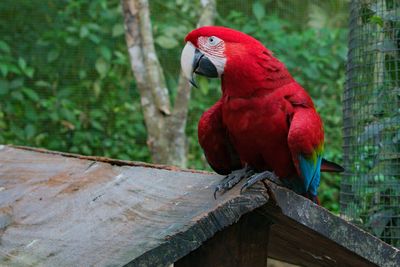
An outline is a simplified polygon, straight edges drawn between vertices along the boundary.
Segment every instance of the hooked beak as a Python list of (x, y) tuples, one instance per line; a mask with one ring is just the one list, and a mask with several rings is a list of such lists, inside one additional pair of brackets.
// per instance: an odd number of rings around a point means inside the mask
[(217, 69), (210, 59), (203, 53), (198, 49), (194, 47), (192, 43), (187, 42), (182, 52), (181, 59), (181, 65), (184, 75), (194, 87), (199, 88), (194, 79), (194, 73), (207, 77), (211, 78), (215, 78), (219, 76)]

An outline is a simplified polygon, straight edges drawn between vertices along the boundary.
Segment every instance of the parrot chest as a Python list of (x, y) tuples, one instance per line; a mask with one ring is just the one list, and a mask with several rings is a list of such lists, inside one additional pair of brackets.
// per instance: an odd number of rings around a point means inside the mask
[(247, 98), (225, 99), (222, 108), (222, 112), (223, 122), (226, 126), (231, 140), (242, 161), (260, 169), (270, 169), (276, 171), (282, 175), (289, 175), (283, 172), (279, 169), (291, 169), (292, 164), (290, 151), (288, 146), (287, 139), (289, 129), (288, 120), (288, 115), (291, 111), (283, 97), (277, 96), (272, 94), (266, 96), (254, 98)]
[(250, 143), (262, 138), (264, 141), (267, 136), (273, 139), (283, 134), (287, 135), (288, 131), (287, 116), (288, 111), (284, 99), (276, 99), (270, 96), (266, 96), (261, 98), (253, 98), (245, 99), (241, 98), (231, 99), (227, 99), (222, 106), (223, 122), (227, 127), (230, 135), (240, 137), (244, 134), (249, 134), (255, 138)]

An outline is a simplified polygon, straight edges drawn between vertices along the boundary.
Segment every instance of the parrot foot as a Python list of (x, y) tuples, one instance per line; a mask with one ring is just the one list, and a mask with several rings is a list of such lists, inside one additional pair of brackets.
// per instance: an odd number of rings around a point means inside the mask
[(243, 168), (233, 171), (222, 180), (216, 187), (214, 193), (214, 199), (216, 199), (216, 194), (219, 192), (224, 192), (230, 189), (240, 182), (240, 180), (244, 178), (251, 177), (254, 173), (254, 172), (250, 167), (247, 166)]
[(273, 172), (268, 171), (264, 171), (264, 172), (253, 174), (255, 175), (250, 176), (248, 180), (246, 182), (242, 187), (240, 191), (241, 193), (248, 188), (256, 183), (256, 182), (261, 181), (267, 179), (279, 185), (283, 185), (278, 176)]

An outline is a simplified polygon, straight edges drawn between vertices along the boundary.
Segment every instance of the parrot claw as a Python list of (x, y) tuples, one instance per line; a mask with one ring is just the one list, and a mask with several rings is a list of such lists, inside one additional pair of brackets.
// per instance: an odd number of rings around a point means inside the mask
[(214, 193), (213, 194), (215, 200), (216, 200), (216, 196), (217, 192), (219, 192), (221, 190), (221, 186), (219, 184), (215, 189)]
[(244, 178), (251, 177), (254, 173), (254, 171), (249, 167), (247, 166), (243, 168), (238, 170), (233, 171), (222, 180), (216, 187), (213, 195), (215, 200), (218, 192), (224, 192), (230, 189), (240, 182), (240, 180)]
[(279, 185), (282, 185), (282, 183), (277, 175), (273, 172), (267, 171), (263, 171), (265, 172), (258, 173), (251, 176), (249, 178), (243, 185), (240, 191), (241, 193), (248, 188), (256, 183), (256, 182), (261, 181), (267, 179)]

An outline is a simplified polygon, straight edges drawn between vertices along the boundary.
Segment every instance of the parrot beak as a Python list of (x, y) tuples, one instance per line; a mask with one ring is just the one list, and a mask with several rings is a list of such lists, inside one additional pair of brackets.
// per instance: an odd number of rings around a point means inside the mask
[(194, 78), (194, 73), (205, 76), (205, 77), (214, 78), (219, 77), (217, 69), (208, 57), (198, 49), (194, 47), (192, 43), (187, 42), (182, 52), (181, 59), (181, 64), (182, 70), (184, 75), (194, 87), (199, 88)]

